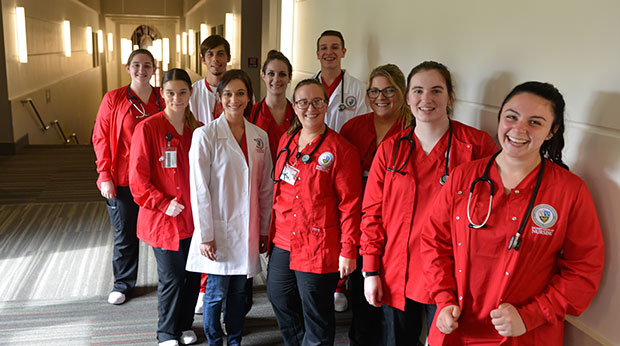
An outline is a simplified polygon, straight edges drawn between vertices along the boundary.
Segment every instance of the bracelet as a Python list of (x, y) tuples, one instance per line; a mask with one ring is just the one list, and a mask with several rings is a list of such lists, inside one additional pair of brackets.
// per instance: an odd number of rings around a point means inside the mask
[(363, 277), (365, 278), (373, 276), (378, 276), (380, 272), (379, 271), (376, 271), (372, 272), (362, 272)]

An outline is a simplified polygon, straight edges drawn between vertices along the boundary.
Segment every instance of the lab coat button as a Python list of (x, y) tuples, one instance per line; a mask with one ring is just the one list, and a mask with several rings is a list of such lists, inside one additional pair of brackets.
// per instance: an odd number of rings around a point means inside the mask
[(516, 221), (517, 219), (517, 217), (513, 216), (512, 219), (512, 221)]
[(461, 246), (461, 243), (459, 241), (458, 246)]
[(296, 214), (293, 214), (294, 217), (296, 217)]
[(462, 194), (462, 191), (460, 191), (456, 192), (460, 195)]
[(521, 192), (518, 190), (513, 191), (516, 193), (514, 194), (518, 194)]
[(509, 272), (506, 272), (505, 275), (508, 276), (509, 276)]
[(294, 197), (297, 199), (299, 199), (299, 196), (297, 195)]
[(294, 235), (296, 235), (296, 232), (291, 233)]
[(462, 271), (463, 270), (459, 269), (459, 273), (462, 273)]
[(465, 146), (469, 149), (472, 147), (469, 145)]
[(463, 298), (462, 296), (461, 296), (459, 296), (459, 300), (461, 300), (462, 302)]
[(456, 216), (456, 220), (460, 220), (460, 216)]
[(179, 190), (181, 188), (177, 186), (176, 189)]

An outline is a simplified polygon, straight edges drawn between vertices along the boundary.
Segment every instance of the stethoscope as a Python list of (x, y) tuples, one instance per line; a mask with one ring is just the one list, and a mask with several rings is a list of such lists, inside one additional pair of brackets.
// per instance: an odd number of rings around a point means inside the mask
[[(274, 183), (278, 183), (283, 180), (279, 178), (284, 170), (284, 168), (288, 162), (290, 157), (291, 152), (289, 148), (290, 145), (295, 136), (301, 131), (302, 127), (295, 130), (288, 140), (284, 148), (279, 151), (276, 157), (272, 170), (271, 174), (271, 178)], [(327, 136), (328, 128), (326, 125), (325, 129), (319, 141), (313, 150), (308, 154), (301, 155), (301, 152), (298, 151), (295, 156), (297, 160), (301, 159), (302, 163), (307, 164), (311, 162), (311, 157), (319, 148)], [(285, 155), (285, 161), (282, 168), (280, 175), (278, 175), (278, 179), (275, 179), (275, 168), (280, 156), (284, 153)]]
[[(412, 137), (414, 132), (415, 126), (411, 126), (411, 128), (407, 135), (398, 139), (395, 150), (394, 151), (392, 163), (392, 168), (388, 167), (387, 170), (388, 171), (403, 175), (407, 174), (403, 170), (413, 152), (415, 142)], [(440, 178), (440, 184), (444, 185), (447, 180), (449, 176), (449, 160), (451, 149), (451, 143), (453, 135), (452, 128), (452, 122), (453, 121), (449, 120), (449, 131), (448, 142), (445, 157), (444, 174)], [(410, 148), (405, 160), (400, 168), (396, 169), (396, 161), (400, 147), (401, 143), (406, 140), (410, 143)]]
[[(259, 113), (265, 102), (265, 99), (264, 99), (260, 101), (252, 117), (252, 123), (255, 124)], [(291, 114), (295, 115), (295, 113), (292, 105), (290, 101), (287, 100), (287, 104), (291, 111)]]
[[(345, 70), (341, 71), (341, 86), (340, 91), (341, 101), (339, 105), (338, 106), (338, 110), (340, 111), (344, 111), (347, 107), (345, 103), (344, 102), (344, 71)], [(313, 77), (321, 82), (320, 78), (321, 72), (319, 72)]]
[[(150, 116), (148, 115), (150, 114), (146, 114), (146, 111), (143, 105), (141, 100), (137, 97), (132, 95), (130, 89), (130, 85), (128, 85), (127, 90), (128, 98), (131, 103), (136, 110), (141, 114), (140, 116), (136, 116), (136, 119), (139, 119)], [(160, 113), (162, 110), (159, 98), (155, 92), (155, 90), (152, 86), (152, 93), (155, 94), (157, 105)], [(135, 99), (137, 99), (140, 106), (140, 108), (139, 109), (134, 100)]]
[[(490, 215), (493, 197), (495, 193), (494, 185), (488, 176), (491, 165), (502, 150), (501, 149), (493, 155), (489, 160), (482, 175), (473, 181), (470, 188), (470, 192), (467, 207), (467, 215), (469, 223), (469, 228), (478, 229), (485, 227)], [(485, 220), (480, 224), (474, 224), (470, 215), (470, 206), (471, 200), (475, 186), (478, 182), (485, 182), (489, 184), (490, 188), (489, 206)], [(537, 177), (535, 187), (519, 228), (515, 235), (511, 239), (509, 243), (508, 250), (512, 249), (517, 250), (519, 249), (522, 241), (522, 233), (528, 220), (528, 216), (531, 212), (540, 186), (545, 166), (545, 160), (541, 156), (541, 167)]]

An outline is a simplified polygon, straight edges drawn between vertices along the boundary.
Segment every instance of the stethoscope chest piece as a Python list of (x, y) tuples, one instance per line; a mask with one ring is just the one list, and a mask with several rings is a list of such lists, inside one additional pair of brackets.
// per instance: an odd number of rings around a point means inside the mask
[(304, 164), (308, 164), (310, 162), (311, 158), (312, 157), (308, 154), (304, 154), (303, 156), (302, 154), (301, 160)]
[(440, 183), (441, 185), (445, 185), (446, 182), (449, 176), (446, 174), (444, 174), (444, 175), (440, 177)]
[(341, 103), (338, 105), (338, 109), (339, 111), (343, 111), (347, 108), (345, 104)]

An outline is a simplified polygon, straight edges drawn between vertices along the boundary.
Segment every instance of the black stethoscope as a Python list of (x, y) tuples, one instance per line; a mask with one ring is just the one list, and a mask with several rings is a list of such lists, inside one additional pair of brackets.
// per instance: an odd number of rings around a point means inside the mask
[[(407, 174), (403, 170), (413, 152), (415, 142), (412, 137), (414, 132), (415, 126), (411, 126), (411, 128), (407, 135), (398, 139), (395, 150), (394, 151), (392, 163), (392, 168), (388, 167), (387, 170), (388, 171), (403, 175)], [(448, 142), (445, 157), (444, 174), (440, 178), (440, 184), (444, 185), (447, 180), (449, 176), (449, 160), (451, 149), (451, 143), (453, 135), (452, 128), (452, 122), (453, 121), (449, 120), (449, 131)], [(396, 161), (400, 147), (402, 141), (407, 140), (410, 144), (410, 148), (405, 160), (400, 168), (396, 169)]]
[[(136, 116), (136, 119), (144, 118), (149, 116), (149, 114), (146, 114), (146, 111), (143, 105), (141, 100), (137, 97), (132, 95), (130, 89), (130, 85), (128, 85), (127, 90), (128, 98), (131, 103), (136, 110), (141, 114), (140, 116)], [(155, 94), (156, 102), (157, 105), (160, 113), (162, 110), (159, 98), (155, 92), (155, 88), (152, 87), (152, 93)], [(138, 100), (138, 105), (139, 103), (140, 107), (139, 109), (138, 107), (134, 100)]]
[[(345, 73), (343, 69), (341, 72), (341, 86), (340, 91), (341, 95), (341, 102), (338, 106), (338, 110), (340, 111), (344, 111), (347, 107), (345, 103), (344, 102), (344, 73)], [(318, 80), (321, 82), (320, 78), (321, 72), (318, 72), (314, 78)]]
[[(252, 123), (255, 124), (259, 113), (265, 102), (265, 97), (264, 99), (260, 101), (252, 117)], [(294, 117), (295, 115), (295, 113), (291, 102), (287, 99), (287, 104), (291, 111), (291, 115), (292, 113)]]
[[(485, 227), (490, 216), (493, 197), (495, 193), (494, 185), (488, 176), (491, 165), (502, 150), (501, 149), (491, 157), (484, 170), (483, 175), (473, 181), (470, 188), (470, 192), (467, 207), (467, 215), (469, 223), (469, 228), (478, 229)], [(475, 186), (478, 182), (485, 182), (489, 184), (490, 188), (489, 206), (485, 220), (480, 224), (474, 224), (470, 215), (470, 206), (471, 200)], [(519, 228), (515, 235), (511, 237), (508, 248), (509, 249), (519, 250), (522, 240), (521, 236), (527, 222), (528, 216), (531, 212), (540, 187), (541, 182), (545, 167), (545, 159), (541, 156), (541, 166), (533, 192)]]
[[(291, 152), (289, 148), (290, 145), (295, 136), (301, 131), (302, 127), (301, 126), (295, 130), (288, 140), (284, 148), (279, 151), (276, 157), (272, 170), (271, 174), (271, 178), (275, 184), (283, 180), (280, 177), (285, 167), (289, 160)], [(319, 141), (313, 150), (308, 154), (301, 155), (301, 152), (297, 152), (295, 157), (299, 160), (300, 159), (305, 164), (311, 163), (311, 157), (319, 148), (325, 139), (327, 135), (328, 131), (328, 127), (325, 125), (325, 129)], [(277, 179), (275, 179), (275, 168), (280, 156), (285, 152), (285, 161), (282, 168), (281, 172)]]

